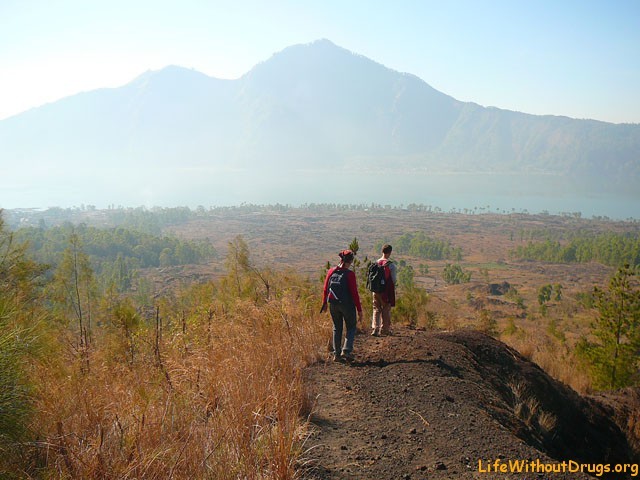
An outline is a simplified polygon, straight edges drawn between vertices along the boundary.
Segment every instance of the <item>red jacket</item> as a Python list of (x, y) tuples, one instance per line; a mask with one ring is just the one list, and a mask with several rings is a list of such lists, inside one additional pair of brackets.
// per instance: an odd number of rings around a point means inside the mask
[(324, 282), (323, 295), (323, 303), (326, 303), (329, 295), (328, 288), (329, 280), (334, 271), (340, 269), (347, 270), (347, 286), (352, 299), (356, 307), (357, 312), (362, 312), (361, 304), (357, 287), (356, 275), (352, 270), (346, 269), (337, 266), (332, 268), (328, 271)]
[(386, 265), (391, 261), (387, 260), (381, 259), (376, 262), (380, 265), (385, 266), (385, 281), (386, 286), (385, 291), (381, 293), (382, 300), (392, 306), (395, 306), (395, 285), (393, 281), (390, 268)]

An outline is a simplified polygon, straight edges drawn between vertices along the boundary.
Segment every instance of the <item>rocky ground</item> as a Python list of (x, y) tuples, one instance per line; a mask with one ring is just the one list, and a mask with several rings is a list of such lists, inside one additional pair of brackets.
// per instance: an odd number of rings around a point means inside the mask
[[(486, 335), (473, 331), (442, 333), (418, 331), (399, 326), (390, 337), (356, 336), (356, 361), (350, 365), (328, 361), (315, 365), (307, 371), (307, 380), (315, 398), (311, 437), (307, 441), (301, 467), (304, 478), (317, 480), (334, 479), (579, 479), (597, 477), (598, 464), (616, 465), (638, 460), (623, 432), (614, 421), (614, 402), (605, 403), (581, 396), (549, 376), (514, 350)], [(521, 472), (501, 471), (518, 461)], [(628, 475), (615, 474), (599, 478), (632, 478)], [(583, 473), (573, 471), (583, 463)]]

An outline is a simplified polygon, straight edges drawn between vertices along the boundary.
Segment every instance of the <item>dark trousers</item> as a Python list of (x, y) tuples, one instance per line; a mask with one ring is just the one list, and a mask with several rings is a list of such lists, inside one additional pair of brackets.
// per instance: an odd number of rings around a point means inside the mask
[[(341, 351), (343, 355), (351, 353), (353, 349), (354, 342), (357, 324), (357, 318), (355, 305), (351, 304), (330, 303), (329, 309), (333, 322), (333, 347), (335, 355), (339, 355)], [(346, 336), (342, 350), (340, 348), (343, 331), (343, 324), (346, 324)]]

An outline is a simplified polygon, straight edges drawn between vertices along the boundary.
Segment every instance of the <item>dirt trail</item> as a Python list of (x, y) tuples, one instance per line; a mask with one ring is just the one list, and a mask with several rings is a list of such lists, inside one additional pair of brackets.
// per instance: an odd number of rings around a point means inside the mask
[(584, 473), (566, 471), (546, 474), (537, 472), (503, 473), (488, 471), (497, 461), (501, 464), (517, 461), (538, 462), (563, 470), (562, 460), (593, 463), (607, 461), (613, 463), (628, 460), (630, 453), (624, 436), (601, 405), (582, 397), (549, 377), (536, 366), (502, 343), (477, 332), (431, 333), (398, 327), (393, 336), (379, 338), (362, 335), (356, 336), (356, 361), (352, 366), (325, 361), (308, 369), (307, 379), (316, 396), (316, 407), (312, 417), (313, 433), (306, 445), (308, 450), (303, 459), (305, 479), (481, 479), (532, 478), (573, 479), (592, 478)]

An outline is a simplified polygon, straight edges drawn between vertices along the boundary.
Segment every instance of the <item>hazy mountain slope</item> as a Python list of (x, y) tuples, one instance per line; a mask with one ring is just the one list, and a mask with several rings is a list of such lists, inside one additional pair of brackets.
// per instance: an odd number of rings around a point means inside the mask
[(237, 130), (230, 118), (234, 112), (229, 103), (230, 93), (229, 82), (210, 78), (200, 73), (177, 67), (169, 67), (157, 72), (148, 72), (121, 88), (96, 90), (72, 96), (0, 122), (0, 146), (5, 160), (16, 159), (33, 165), (52, 164), (71, 166), (124, 166), (130, 162), (173, 165), (185, 161), (201, 160), (204, 151), (208, 162), (216, 158), (210, 153), (221, 146), (220, 138), (229, 139), (229, 135)]
[(467, 104), (446, 137), (435, 153), (436, 157), (451, 159), (457, 168), (484, 171), (529, 171), (616, 178), (627, 176), (637, 177), (640, 160), (640, 125), (618, 125), (590, 120), (577, 120), (566, 117), (548, 116), (536, 116)]
[[(256, 67), (241, 79), (241, 94), (247, 106), (272, 106), (254, 122), (249, 123), (251, 132), (256, 135), (262, 134), (262, 142), (280, 148), (284, 145), (296, 149), (285, 153), (291, 153), (296, 161), (311, 166), (321, 166), (324, 162), (341, 165), (362, 158), (374, 159), (375, 164), (390, 156), (402, 156), (422, 153), (438, 146), (457, 117), (460, 103), (434, 89), (415, 77), (390, 70), (376, 63), (338, 47), (327, 41), (319, 41), (310, 46), (301, 45), (288, 48)], [(309, 156), (318, 158), (319, 164), (304, 159)]]
[(21, 172), (23, 168), (91, 169), (160, 166), (175, 168), (196, 166), (217, 167), (313, 169), (349, 167), (374, 168), (388, 166), (430, 171), (545, 172), (593, 177), (612, 184), (630, 179), (637, 181), (640, 170), (640, 125), (619, 125), (562, 117), (530, 115), (460, 102), (436, 90), (417, 77), (394, 71), (324, 40), (305, 45), (292, 46), (276, 54), (237, 80), (219, 80), (179, 66), (148, 72), (123, 87), (85, 92), (32, 110), (0, 122), (0, 167)]

